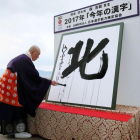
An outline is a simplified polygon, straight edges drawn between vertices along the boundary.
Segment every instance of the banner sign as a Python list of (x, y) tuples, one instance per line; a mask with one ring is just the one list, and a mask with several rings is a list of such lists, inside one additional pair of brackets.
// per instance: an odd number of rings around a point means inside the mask
[(55, 16), (54, 19), (54, 33), (57, 33), (69, 30), (71, 30), (83, 27), (99, 24), (116, 20), (127, 18), (140, 15), (139, 14), (139, 0), (113, 0), (115, 1), (110, 0), (108, 1), (94, 5), (93, 5), (76, 10), (59, 15)]

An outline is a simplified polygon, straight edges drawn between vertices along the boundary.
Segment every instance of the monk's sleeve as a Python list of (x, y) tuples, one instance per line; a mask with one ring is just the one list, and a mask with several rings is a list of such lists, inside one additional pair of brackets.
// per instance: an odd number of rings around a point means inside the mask
[(44, 78), (40, 77), (38, 72), (35, 68), (33, 64), (29, 61), (30, 62), (26, 61), (26, 63), (25, 61), (22, 67), (18, 70), (17, 75), (17, 87), (19, 99), (19, 103), (25, 107), (27, 111), (27, 113), (31, 115), (31, 116), (35, 116), (35, 111), (38, 107), (42, 101), (48, 90), (51, 83), (51, 80), (48, 80)]

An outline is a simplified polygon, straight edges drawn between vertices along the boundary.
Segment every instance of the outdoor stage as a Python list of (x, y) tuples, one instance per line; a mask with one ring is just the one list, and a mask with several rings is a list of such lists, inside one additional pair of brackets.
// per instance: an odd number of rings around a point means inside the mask
[(115, 110), (97, 109), (89, 107), (84, 107), (68, 105), (63, 105), (51, 103), (42, 103), (39, 107), (36, 112), (37, 114), (35, 118), (29, 117), (28, 120), (29, 132), (32, 134), (37, 134), (45, 138), (53, 140), (73, 140), (86, 140), (102, 140), (106, 139), (111, 140), (113, 139), (118, 140), (136, 140), (140, 139), (140, 108), (138, 107), (127, 106), (121, 105), (117, 105)]

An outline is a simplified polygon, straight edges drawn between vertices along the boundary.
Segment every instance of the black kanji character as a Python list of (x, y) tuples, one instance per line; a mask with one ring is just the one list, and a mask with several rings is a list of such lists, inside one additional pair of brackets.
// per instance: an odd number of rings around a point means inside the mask
[(94, 18), (96, 13), (92, 12), (91, 11), (90, 17), (93, 17)]
[(117, 6), (113, 6), (112, 9), (112, 13), (120, 12), (119, 11), (119, 5), (115, 5)]
[(120, 9), (123, 11), (128, 8), (127, 5), (129, 4), (126, 3), (124, 3), (120, 5)]
[(98, 6), (95, 6), (95, 9), (98, 9)]
[(116, 14), (115, 17), (116, 19), (118, 16), (118, 14)]
[(120, 12), (119, 17), (122, 17), (122, 14)]
[(96, 16), (100, 16), (103, 15), (102, 11), (104, 10), (98, 10), (96, 14), (98, 15)]
[(99, 8), (102, 8), (102, 5), (99, 5)]
[(95, 22), (97, 22), (97, 19), (95, 19)]
[(80, 15), (79, 18), (79, 20), (83, 20), (84, 19), (84, 15)]
[(89, 11), (92, 11), (92, 7), (91, 8), (90, 6)]
[(109, 19), (112, 17), (108, 16), (108, 20)]
[(90, 80), (95, 79), (100, 79), (104, 77), (107, 71), (108, 67), (108, 54), (106, 54), (103, 50), (102, 58), (103, 64), (102, 62), (102, 67), (101, 67), (99, 72), (97, 73), (88, 75), (86, 74), (85, 73), (86, 64), (88, 63), (98, 55), (107, 44), (108, 44), (109, 40), (110, 39), (106, 38), (102, 40), (101, 41), (94, 50), (90, 53), (93, 43), (93, 40), (92, 39), (88, 39), (87, 44), (84, 55), (80, 61), (78, 61), (81, 49), (83, 45), (83, 42), (81, 41), (79, 41), (76, 45), (74, 49), (73, 47), (69, 49), (68, 54), (72, 54), (73, 55), (71, 61), (71, 65), (66, 68), (62, 73), (62, 74), (61, 78), (65, 78), (67, 76), (72, 72), (79, 67), (81, 77), (84, 79)]

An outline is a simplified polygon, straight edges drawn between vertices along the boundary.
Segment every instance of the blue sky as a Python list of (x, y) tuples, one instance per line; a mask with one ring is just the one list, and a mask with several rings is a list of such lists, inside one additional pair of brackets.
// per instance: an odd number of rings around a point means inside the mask
[(8, 62), (13, 58), (25, 52), (29, 49), (29, 47), (33, 45), (37, 45), (39, 46), (41, 50), (41, 54), (39, 59), (33, 63), (35, 64), (35, 65), (38, 70), (48, 71), (52, 71), (53, 70), (54, 60), (54, 33), (53, 29), (54, 21), (54, 16), (57, 15), (74, 10), (91, 5), (102, 2), (108, 0), (0, 0), (0, 69), (5, 69), (7, 65)]

